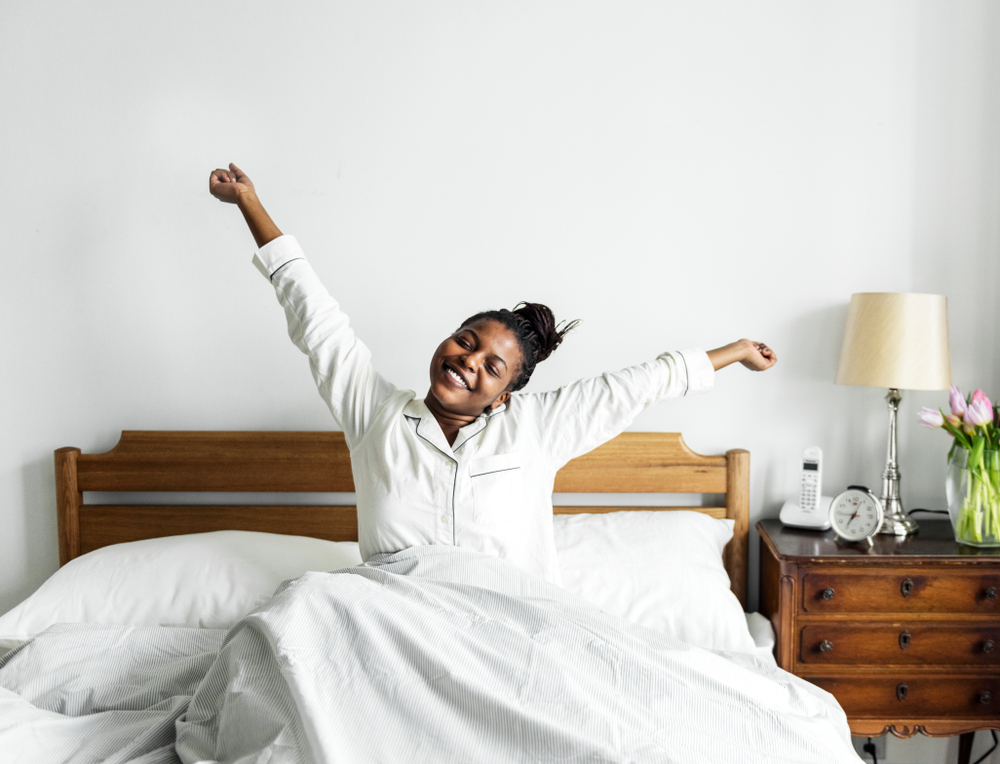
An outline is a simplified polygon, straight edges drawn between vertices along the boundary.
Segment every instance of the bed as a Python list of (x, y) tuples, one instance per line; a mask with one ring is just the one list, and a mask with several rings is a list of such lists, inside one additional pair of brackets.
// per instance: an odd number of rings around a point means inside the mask
[[(778, 669), (748, 629), (746, 605), (749, 516), (749, 452), (736, 449), (715, 457), (693, 453), (677, 433), (625, 433), (568, 464), (556, 475), (555, 494), (640, 495), (643, 503), (556, 506), (554, 520), (563, 586), (536, 580), (503, 561), (449, 547), (421, 547), (359, 563), (355, 506), (321, 499), (353, 492), (349, 451), (338, 432), (123, 432), (116, 448), (99, 455), (65, 447), (55, 452), (60, 570), (29, 599), (0, 618), (0, 638), (13, 648), (0, 659), (0, 748), (28, 761), (393, 761), (405, 757), (419, 761), (856, 761), (843, 713), (832, 696)], [(648, 506), (649, 494), (696, 495), (686, 506)]]

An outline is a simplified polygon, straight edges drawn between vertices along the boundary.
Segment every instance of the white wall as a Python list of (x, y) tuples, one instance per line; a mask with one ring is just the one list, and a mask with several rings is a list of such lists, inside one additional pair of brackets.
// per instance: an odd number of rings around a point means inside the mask
[[(804, 445), (823, 446), (828, 493), (853, 481), (877, 485), (884, 455), (883, 391), (832, 385), (849, 295), (858, 291), (931, 291), (949, 295), (954, 379), (1000, 396), (997, 289), (1000, 246), (1000, 8), (986, 0), (796, 2), (528, 2), (150, 3), (7, 1), (0, 6), (0, 202), (5, 283), (2, 316), (0, 483), (0, 612), (27, 595), (58, 566), (51, 451), (68, 444), (92, 451), (113, 447), (121, 429), (324, 429), (332, 426), (299, 353), (289, 344), (269, 287), (249, 264), (252, 243), (237, 212), (207, 195), (208, 171), (235, 160), (249, 172), (279, 225), (298, 236), (390, 379), (424, 393), (428, 355), (440, 339), (471, 311), (529, 299), (548, 302), (560, 317), (583, 319), (578, 331), (535, 375), (534, 390), (649, 358), (666, 348), (713, 346), (747, 335), (777, 349), (779, 365), (764, 376), (726, 369), (711, 396), (660, 405), (635, 422), (635, 430), (679, 430), (703, 454), (741, 446), (752, 451), (752, 519), (773, 516), (794, 485), (794, 464)], [(899, 437), (907, 507), (942, 504), (946, 437), (911, 426), (920, 405), (945, 405), (944, 393), (906, 393)]]

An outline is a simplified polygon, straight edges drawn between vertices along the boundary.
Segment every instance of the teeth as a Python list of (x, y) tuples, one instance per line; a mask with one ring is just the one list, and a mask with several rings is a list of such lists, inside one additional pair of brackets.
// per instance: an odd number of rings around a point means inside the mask
[(463, 378), (451, 369), (449, 368), (445, 370), (457, 381), (467, 389), (469, 389)]

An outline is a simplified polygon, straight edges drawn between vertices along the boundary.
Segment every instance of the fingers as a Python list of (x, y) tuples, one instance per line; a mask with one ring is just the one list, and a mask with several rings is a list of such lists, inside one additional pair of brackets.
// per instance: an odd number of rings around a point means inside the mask
[(246, 176), (244, 172), (237, 166), (233, 163), (229, 163), (229, 169), (233, 172), (233, 176), (235, 180), (243, 180)]
[(240, 188), (234, 172), (219, 168), (210, 173), (209, 186), (209, 193), (221, 201), (229, 203), (235, 203)]
[(213, 171), (210, 176), (210, 184), (214, 185), (216, 183), (237, 182), (237, 178), (234, 172), (220, 168)]
[(760, 342), (752, 342), (753, 347), (761, 357), (762, 362), (757, 364), (754, 370), (760, 371), (767, 370), (777, 362), (776, 355), (773, 350), (764, 343)]

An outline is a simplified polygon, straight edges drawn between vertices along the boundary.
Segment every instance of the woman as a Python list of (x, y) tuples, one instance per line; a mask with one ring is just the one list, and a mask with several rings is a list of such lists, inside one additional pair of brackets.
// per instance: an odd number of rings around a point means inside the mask
[(283, 235), (263, 208), (248, 177), (234, 164), (210, 173), (210, 191), (218, 200), (238, 205), (259, 248), (253, 262), (271, 282), (286, 313), (290, 337), (309, 358), (314, 378), (350, 448), (355, 481), (361, 558), (428, 544), (456, 545), (504, 558), (543, 579), (560, 583), (552, 530), (551, 496), (555, 474), (562, 465), (617, 435), (647, 406), (660, 399), (711, 389), (715, 371), (737, 362), (757, 372), (772, 367), (777, 357), (765, 344), (744, 339), (705, 353), (699, 350), (663, 353), (656, 360), (540, 394), (519, 393), (536, 365), (553, 351), (573, 324), (559, 328), (545, 305), (525, 304), (514, 311), (488, 311), (469, 318), (436, 348), (430, 362), (430, 387), (424, 399), (393, 386), (372, 369), (369, 351), (355, 336), (338, 304), (321, 284), (293, 237)]

